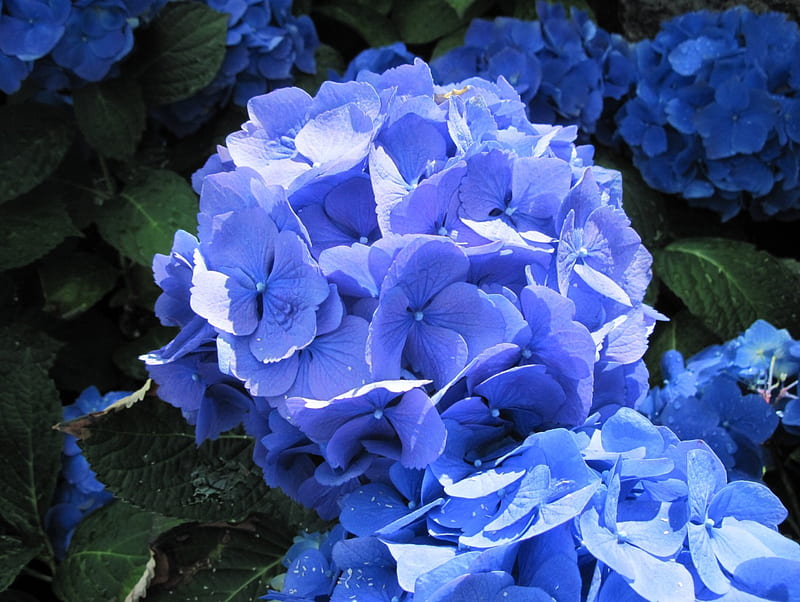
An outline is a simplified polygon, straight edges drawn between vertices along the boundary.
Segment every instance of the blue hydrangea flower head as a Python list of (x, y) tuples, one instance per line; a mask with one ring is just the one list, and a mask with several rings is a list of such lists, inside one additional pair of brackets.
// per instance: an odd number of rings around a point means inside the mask
[[(61, 560), (65, 555), (75, 529), (83, 518), (93, 511), (107, 504), (113, 499), (113, 495), (98, 481), (72, 435), (64, 434), (64, 446), (62, 452), (62, 464), (58, 484), (52, 504), (45, 516), (45, 528), (49, 536), (57, 560)], [(90, 413), (102, 411), (115, 402), (129, 395), (129, 392), (110, 392), (102, 396), (97, 388), (92, 386), (84, 390), (72, 404), (64, 407), (63, 412), (64, 421), (71, 420)]]
[(56, 64), (72, 72), (82, 79), (93, 82), (102, 80), (109, 72), (112, 66), (128, 54), (133, 46), (133, 36), (127, 5), (121, 0), (77, 0), (73, 5), (64, 33), (52, 52), (52, 57)]
[(681, 16), (665, 23), (654, 39), (637, 43), (634, 54), (638, 81), (635, 94), (623, 105), (616, 117), (621, 137), (632, 150), (634, 161), (648, 184), (662, 191), (682, 195), (693, 205), (714, 209), (726, 220), (745, 208), (758, 218), (782, 214), (791, 217), (800, 197), (797, 174), (796, 104), (799, 90), (791, 78), (792, 65), (800, 47), (800, 29), (779, 13), (755, 14), (740, 6), (721, 13), (702, 11)]
[(603, 111), (604, 98), (619, 99), (627, 93), (633, 81), (633, 68), (627, 43), (618, 35), (610, 34), (590, 21), (586, 14), (574, 8), (569, 15), (562, 5), (539, 1), (536, 6), (538, 21), (528, 22), (501, 16), (493, 22), (475, 19), (466, 33), (464, 45), (433, 61), (432, 66), (437, 82), (454, 82), (476, 75), (493, 79), (502, 76), (514, 87), (528, 106), (529, 116), (533, 122), (575, 124), (586, 134), (593, 133)]

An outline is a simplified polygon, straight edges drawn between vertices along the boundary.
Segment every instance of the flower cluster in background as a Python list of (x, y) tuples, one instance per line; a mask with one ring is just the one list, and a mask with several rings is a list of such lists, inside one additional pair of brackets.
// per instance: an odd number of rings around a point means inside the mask
[(50, 91), (78, 86), (83, 83), (100, 81), (108, 76), (116, 64), (133, 49), (133, 30), (139, 25), (139, 21), (164, 4), (165, 0), (37, 0), (5, 0), (0, 6), (0, 90), (8, 94), (17, 91), (25, 79), (32, 74), (37, 86)]
[(635, 46), (636, 93), (618, 112), (619, 135), (632, 150), (634, 162), (649, 185), (661, 191), (683, 195), (694, 206), (711, 208), (728, 220), (745, 208), (757, 217), (781, 215), (795, 216), (800, 199), (800, 103), (800, 31), (797, 24), (778, 13), (756, 14), (741, 7), (720, 13), (702, 11), (687, 14), (666, 22), (653, 40), (644, 40)]
[(682, 438), (703, 438), (725, 464), (730, 478), (761, 479), (765, 463), (761, 446), (773, 433), (780, 422), (789, 432), (800, 433), (800, 404), (797, 400), (797, 378), (800, 371), (800, 344), (784, 329), (777, 329), (760, 319), (740, 336), (724, 344), (707, 348), (685, 362), (678, 351), (667, 351), (662, 360), (665, 381), (663, 386), (654, 388), (637, 407), (656, 423), (666, 425)]
[(379, 74), (362, 70), (355, 81), (323, 84), (316, 96), (288, 87), (250, 100), (249, 119), (193, 178), (201, 197), (197, 236), (178, 231), (171, 255), (154, 259), (155, 277), (163, 292), (155, 309), (164, 324), (182, 328), (172, 343), (143, 357), (163, 399), (181, 409), (202, 442), (242, 422), (256, 441), (254, 458), (269, 485), (341, 524), (330, 535), (301, 538), (284, 559), (288, 572), (267, 598), (279, 600), (368, 597), (417, 600), (541, 599), (591, 590), (595, 599), (689, 600), (743, 591), (757, 596), (789, 578), (761, 579), (763, 572), (800, 567), (800, 547), (776, 532), (787, 511), (762, 484), (727, 484), (724, 465), (704, 442), (684, 441), (631, 409), (647, 395), (647, 372), (641, 359), (659, 314), (643, 303), (652, 261), (621, 207), (620, 174), (592, 165), (593, 148), (574, 144), (577, 128), (530, 124), (524, 104), (507, 82), (472, 78), (444, 87), (435, 86), (428, 66), (419, 60)]
[(229, 15), (226, 53), (221, 68), (212, 82), (205, 88), (189, 98), (154, 110), (155, 117), (175, 134), (182, 136), (199, 129), (207, 119), (231, 101), (244, 108), (249, 98), (293, 83), (295, 69), (312, 75), (316, 70), (314, 54), (319, 42), (313, 22), (307, 15), (297, 16), (292, 14), (292, 0), (202, 0), (215, 10)]
[[(62, 464), (55, 496), (45, 518), (45, 525), (56, 559), (61, 560), (65, 555), (75, 529), (84, 517), (110, 502), (114, 497), (96, 477), (77, 444), (75, 437), (65, 433), (62, 455)], [(64, 407), (63, 412), (64, 421), (68, 421), (90, 413), (102, 411), (115, 402), (129, 395), (129, 392), (110, 392), (102, 396), (97, 388), (92, 386), (84, 390), (73, 404)]]
[(526, 21), (505, 17), (490, 21), (476, 18), (470, 25), (463, 45), (432, 61), (431, 68), (437, 81), (444, 84), (477, 75), (492, 80), (504, 76), (517, 91), (528, 106), (531, 122), (574, 125), (587, 134), (595, 133), (607, 99), (619, 100), (628, 93), (634, 81), (634, 68), (628, 42), (616, 34), (610, 34), (590, 20), (585, 12), (573, 8), (569, 15), (563, 5), (539, 1), (536, 5), (538, 21)]

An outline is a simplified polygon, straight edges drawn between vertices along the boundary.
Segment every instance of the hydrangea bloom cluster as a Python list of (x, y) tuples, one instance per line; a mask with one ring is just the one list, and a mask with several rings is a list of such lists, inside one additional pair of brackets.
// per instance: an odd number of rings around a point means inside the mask
[(796, 576), (800, 566), (800, 545), (778, 534), (776, 527), (787, 515), (779, 500), (762, 484), (740, 481), (727, 483), (723, 465), (703, 441), (681, 441), (668, 428), (655, 426), (631, 408), (622, 408), (602, 424), (591, 422), (570, 430), (560, 428), (534, 433), (456, 471), (437, 460), (424, 471), (391, 467), (388, 481), (370, 483), (348, 494), (342, 502), (341, 523), (329, 535), (301, 538), (287, 556), (281, 591), (269, 592), (264, 599), (285, 601), (365, 599), (465, 602), (473, 600), (624, 600), (679, 601), (741, 599), (770, 600), (776, 591), (797, 592)]
[(103, 80), (115, 65), (131, 51), (133, 44), (133, 29), (138, 26), (140, 18), (165, 1), (163, 0), (4, 0), (0, 5), (0, 90), (9, 94), (18, 90), (21, 84), (33, 71), (39, 85), (48, 90), (56, 90), (88, 81), (93, 82)]
[[(75, 529), (84, 517), (110, 502), (114, 495), (99, 482), (77, 444), (75, 437), (65, 433), (62, 455), (62, 466), (54, 499), (45, 516), (45, 527), (51, 542), (56, 559), (60, 561), (65, 555)], [(63, 419), (68, 421), (93, 412), (102, 411), (115, 402), (129, 395), (129, 392), (110, 392), (102, 396), (97, 388), (92, 386), (84, 390), (72, 405), (63, 407)]]
[(249, 98), (292, 83), (295, 69), (311, 74), (317, 72), (314, 55), (319, 42), (313, 22), (307, 15), (293, 16), (291, 0), (202, 0), (213, 9), (228, 15), (227, 49), (221, 68), (211, 83), (192, 97), (158, 109), (155, 114), (162, 123), (177, 135), (185, 135), (197, 129), (212, 115), (231, 100), (241, 106), (245, 106)]
[(727, 485), (723, 465), (703, 442), (681, 442), (668, 428), (654, 426), (632, 408), (646, 393), (646, 372), (641, 359), (658, 313), (642, 303), (652, 261), (622, 210), (620, 174), (592, 165), (592, 147), (574, 145), (577, 128), (531, 124), (519, 97), (502, 77), (495, 84), (476, 77), (445, 87), (435, 86), (427, 64), (417, 61), (379, 74), (362, 70), (356, 81), (324, 83), (314, 98), (296, 88), (282, 88), (248, 102), (250, 118), (193, 178), (201, 197), (197, 236), (178, 231), (171, 254), (154, 259), (155, 277), (163, 292), (155, 309), (163, 323), (181, 327), (174, 341), (144, 357), (161, 395), (195, 424), (198, 442), (242, 422), (256, 441), (254, 457), (267, 483), (340, 524), (329, 535), (301, 538), (285, 559), (287, 573), (270, 599), (498, 600), (579, 599), (691, 600), (697, 594), (711, 599), (741, 590), (758, 596), (777, 583), (760, 575), (800, 566), (800, 548), (776, 532), (786, 510), (762, 485)]
[(702, 11), (686, 14), (666, 23), (654, 39), (640, 42), (635, 49), (637, 76), (636, 94), (622, 107), (617, 116), (620, 136), (633, 151), (634, 162), (649, 185), (659, 190), (684, 196), (693, 205), (714, 209), (726, 220), (747, 207), (755, 216), (795, 215), (800, 202), (800, 69), (797, 58), (800, 53), (800, 29), (780, 13), (755, 14), (741, 7), (718, 13)]
[(708, 442), (725, 465), (731, 478), (761, 479), (764, 463), (761, 445), (772, 435), (780, 421), (788, 431), (800, 434), (800, 404), (796, 395), (797, 377), (800, 370), (800, 344), (784, 329), (777, 329), (763, 320), (758, 320), (740, 336), (724, 344), (707, 348), (685, 362), (678, 351), (669, 351), (661, 358), (665, 379), (663, 387), (653, 389), (638, 407), (656, 423), (667, 425), (682, 438), (701, 438)]
[(592, 148), (574, 146), (575, 129), (530, 124), (517, 94), (501, 79), (497, 85), (475, 78), (449, 88), (435, 88), (427, 65), (420, 61), (380, 74), (362, 72), (360, 81), (324, 84), (314, 99), (299, 89), (280, 89), (249, 102), (250, 119), (194, 179), (201, 191), (198, 237), (179, 231), (172, 254), (155, 258), (156, 280), (164, 291), (155, 310), (164, 323), (182, 327), (175, 341), (145, 358), (163, 398), (181, 408), (202, 441), (244, 420), (259, 442), (256, 457), (268, 481), (327, 516), (336, 516), (339, 491), (355, 487), (392, 462), (421, 469), (444, 451), (446, 432), (442, 417), (445, 408), (459, 416), (484, 409), (484, 445), (547, 427), (579, 425), (591, 411), (633, 405), (646, 391), (646, 373), (641, 358), (658, 314), (641, 303), (650, 275), (650, 257), (622, 210), (619, 174), (591, 165)]
[(404, 43), (397, 42), (391, 45), (375, 48), (369, 48), (361, 52), (351, 60), (341, 77), (333, 71), (330, 78), (335, 81), (350, 81), (355, 80), (360, 72), (365, 70), (377, 73), (381, 73), (388, 69), (404, 64), (412, 64), (417, 57), (407, 49)]
[(536, 5), (538, 21), (524, 21), (503, 17), (491, 21), (475, 19), (466, 33), (464, 45), (433, 61), (431, 65), (436, 80), (441, 83), (455, 82), (473, 76), (481, 76), (493, 80), (502, 75), (512, 84), (528, 107), (530, 119), (535, 122), (574, 124), (587, 134), (593, 133), (602, 114), (605, 99), (620, 99), (628, 92), (633, 82), (634, 71), (628, 43), (619, 35), (609, 33), (593, 23), (583, 11), (573, 9), (569, 17), (564, 6), (539, 0)]

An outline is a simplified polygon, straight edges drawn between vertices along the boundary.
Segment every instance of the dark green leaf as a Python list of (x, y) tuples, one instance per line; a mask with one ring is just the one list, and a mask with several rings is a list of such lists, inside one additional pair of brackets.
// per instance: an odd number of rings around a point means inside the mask
[(431, 60), (435, 59), (445, 54), (451, 50), (464, 44), (464, 38), (467, 28), (465, 27), (461, 27), (450, 34), (439, 39), (434, 48), (431, 55)]
[(705, 327), (700, 319), (684, 310), (671, 317), (669, 322), (659, 322), (651, 338), (650, 343), (645, 359), (650, 375), (651, 386), (661, 386), (663, 379), (661, 368), (661, 358), (665, 352), (674, 349), (680, 351), (686, 360), (690, 357), (708, 346), (721, 343), (721, 339)]
[(50, 106), (34, 104), (8, 105), (0, 107), (0, 191), (0, 203), (5, 202), (29, 191), (42, 182), (56, 169), (72, 142), (74, 129), (65, 112)]
[(106, 203), (96, 219), (101, 235), (124, 255), (145, 266), (151, 266), (154, 253), (169, 253), (176, 229), (183, 229), (191, 231), (195, 228), (198, 205), (197, 198), (190, 185), (179, 175), (167, 170), (148, 169), (140, 173), (136, 180), (125, 186), (118, 196)]
[(446, 0), (447, 4), (449, 4), (456, 12), (459, 17), (463, 17), (465, 13), (476, 0)]
[(168, 343), (176, 334), (176, 329), (157, 326), (150, 329), (141, 337), (117, 347), (114, 351), (113, 358), (114, 362), (123, 373), (136, 380), (143, 380), (148, 377), (142, 361), (137, 358), (142, 355), (159, 348)]
[(632, 226), (637, 232), (648, 249), (658, 248), (669, 242), (671, 236), (668, 218), (668, 209), (671, 201), (674, 205), (675, 200), (649, 187), (643, 180), (638, 170), (627, 160), (602, 148), (598, 148), (596, 152), (596, 164), (620, 171), (623, 177), (623, 207), (631, 222)]
[(63, 319), (70, 319), (86, 311), (112, 290), (119, 276), (119, 271), (99, 256), (79, 251), (62, 254), (55, 254), (43, 261), (38, 270), (43, 293), (45, 298), (45, 311), (52, 313)]
[(225, 53), (228, 14), (217, 12), (200, 2), (168, 3), (159, 13), (158, 17), (137, 40), (137, 47), (143, 49), (140, 81), (143, 89), (145, 99), (152, 104), (168, 104), (188, 97), (210, 84), (222, 64)]
[(68, 236), (81, 236), (80, 232), (75, 228), (60, 196), (46, 186), (30, 194), (0, 206), (0, 239), (3, 243), (0, 247), (0, 270), (4, 270), (24, 266), (43, 256), (60, 244)]
[(67, 556), (58, 567), (53, 584), (54, 591), (63, 599), (68, 601), (91, 600), (140, 600), (154, 573), (155, 561), (150, 545), (159, 535), (180, 524), (179, 520), (166, 518), (141, 510), (118, 500), (92, 513), (80, 523), (71, 541)]
[(0, 535), (0, 591), (4, 590), (11, 585), (21, 570), (35, 557), (36, 557), (42, 546), (34, 547), (26, 544), (18, 538), (4, 535)]
[(7, 590), (0, 593), (0, 602), (41, 602), (40, 599), (28, 593), (17, 590)]
[(422, 44), (430, 42), (449, 34), (458, 29), (462, 22), (455, 10), (443, 0), (403, 0), (395, 3), (392, 16), (398, 27), (402, 40), (408, 44)]
[(0, 354), (0, 431), (3, 435), (0, 439), (0, 506), (0, 520), (7, 534), (14, 534), (31, 546), (37, 545), (45, 540), (41, 521), (51, 502), (60, 466), (62, 435), (51, 428), (61, 419), (61, 405), (58, 393), (44, 368), (34, 362), (29, 350), (17, 351), (7, 347)]
[(212, 600), (216, 602), (250, 602), (266, 595), (270, 578), (284, 570), (280, 562), (291, 543), (291, 535), (284, 532), (277, 534), (257, 524), (246, 524), (239, 527), (227, 526), (194, 525), (176, 528), (156, 543), (157, 556), (162, 566), (169, 569), (169, 575), (163, 583), (150, 589), (147, 594), (146, 602), (168, 602), (178, 600)]
[(193, 427), (186, 424), (179, 410), (156, 398), (149, 397), (129, 408), (89, 420), (85, 427), (89, 435), (79, 442), (98, 477), (119, 497), (137, 506), (169, 516), (200, 521), (234, 521), (243, 519), (253, 512), (262, 510), (268, 491), (259, 468), (252, 461), (252, 440), (245, 435), (225, 432), (216, 441), (207, 441), (196, 447)]
[(55, 339), (32, 324), (25, 321), (18, 320), (0, 329), (0, 338), (6, 348), (12, 348), (15, 352), (22, 353), (27, 349), (30, 354), (31, 360), (48, 371), (55, 362), (57, 352), (62, 347), (63, 343)]
[(73, 95), (76, 118), (80, 128), (90, 145), (102, 155), (117, 159), (129, 158), (135, 151), (145, 126), (145, 108), (140, 87), (136, 81), (131, 79), (117, 79), (88, 85), (77, 89)]
[(301, 88), (313, 96), (317, 91), (322, 83), (329, 79), (329, 70), (332, 70), (340, 74), (343, 73), (347, 66), (344, 60), (336, 49), (325, 44), (321, 44), (317, 49), (315, 53), (317, 72), (313, 75), (301, 73), (297, 76), (294, 85)]
[(52, 333), (65, 343), (58, 353), (51, 373), (60, 391), (68, 391), (76, 395), (88, 386), (94, 385), (103, 392), (119, 387), (120, 376), (112, 361), (113, 351), (122, 343), (118, 324), (108, 318), (99, 305), (72, 320), (60, 322), (58, 330)]
[(711, 331), (724, 340), (732, 338), (747, 328), (758, 318), (766, 319), (778, 328), (787, 328), (796, 336), (800, 335), (800, 279), (777, 258), (745, 242), (716, 238), (697, 238), (679, 240), (656, 252), (654, 266), (658, 276)]
[(322, 4), (314, 7), (314, 11), (331, 19), (339, 22), (353, 29), (371, 46), (375, 47), (388, 45), (400, 39), (396, 28), (387, 17), (368, 5), (347, 0), (328, 4)]

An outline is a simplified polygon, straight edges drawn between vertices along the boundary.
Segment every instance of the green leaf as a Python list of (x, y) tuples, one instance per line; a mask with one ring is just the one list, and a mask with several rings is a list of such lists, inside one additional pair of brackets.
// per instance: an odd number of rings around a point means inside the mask
[(169, 253), (176, 229), (184, 229), (190, 231), (195, 230), (198, 205), (197, 197), (188, 183), (176, 173), (166, 170), (147, 169), (143, 171), (114, 198), (107, 202), (95, 220), (103, 238), (127, 257), (145, 266), (151, 266), (154, 253)]
[(281, 561), (292, 541), (292, 534), (278, 533), (257, 524), (247, 524), (239, 527), (211, 525), (189, 525), (175, 529), (156, 543), (157, 556), (165, 567), (169, 567), (169, 576), (165, 583), (152, 587), (147, 593), (146, 602), (168, 602), (178, 600), (212, 600), (216, 602), (251, 602), (265, 595), (271, 578), (284, 570)]
[(0, 193), (0, 203), (13, 199), (31, 190), (46, 179), (58, 166), (71, 144), (74, 133), (74, 129), (65, 112), (52, 106), (33, 104), (7, 105), (0, 107)]
[(0, 239), (3, 243), (0, 247), (0, 270), (10, 269), (25, 266), (45, 255), (60, 244), (65, 239), (70, 236), (81, 236), (80, 232), (75, 228), (60, 196), (47, 185), (25, 196), (0, 206)]
[(34, 362), (29, 350), (17, 351), (6, 347), (0, 354), (0, 431), (4, 435), (0, 439), (0, 505), (1, 510), (0, 521), (7, 534), (17, 536), (30, 546), (37, 546), (47, 540), (42, 527), (42, 519), (52, 500), (60, 467), (61, 434), (51, 429), (61, 418), (61, 406), (59, 395), (45, 369)]
[(44, 310), (63, 319), (70, 319), (86, 311), (113, 289), (119, 276), (119, 271), (97, 255), (78, 251), (69, 253), (55, 254), (43, 261), (38, 270), (45, 301)]
[(12, 323), (0, 328), (0, 338), (6, 347), (10, 347), (21, 354), (26, 349), (30, 354), (32, 362), (39, 365), (48, 370), (53, 366), (57, 354), (63, 343), (53, 338), (33, 324), (23, 320), (16, 320)]
[(476, 0), (446, 0), (447, 4), (449, 4), (456, 12), (459, 17), (462, 18), (466, 12), (475, 1)]
[(674, 349), (679, 350), (686, 359), (709, 346), (721, 343), (721, 339), (703, 325), (702, 321), (684, 309), (671, 317), (669, 322), (658, 322), (651, 338), (649, 347), (644, 359), (649, 370), (651, 386), (661, 386), (663, 379), (661, 368), (661, 358), (665, 352)]
[(260, 469), (252, 461), (253, 441), (245, 435), (231, 432), (221, 434), (217, 440), (208, 440), (198, 447), (195, 443), (194, 428), (185, 422), (179, 410), (154, 397), (148, 397), (129, 408), (96, 417), (86, 418), (85, 435), (79, 442), (92, 468), (103, 482), (120, 498), (144, 509), (187, 520), (210, 521), (235, 521), (243, 519), (253, 512), (263, 510), (268, 491)]
[(136, 380), (143, 380), (148, 377), (143, 362), (137, 358), (142, 355), (166, 345), (177, 334), (176, 329), (160, 326), (156, 326), (146, 331), (142, 336), (117, 347), (114, 351), (113, 358), (115, 365), (126, 375)]
[(314, 75), (302, 73), (298, 73), (294, 85), (303, 89), (311, 95), (315, 95), (322, 83), (329, 79), (329, 69), (339, 73), (343, 73), (347, 66), (344, 60), (338, 51), (334, 48), (325, 44), (320, 44), (315, 53), (317, 71)]
[(41, 602), (40, 599), (28, 593), (17, 590), (7, 590), (0, 593), (0, 602)]
[(597, 147), (595, 164), (620, 171), (623, 178), (623, 207), (631, 222), (632, 226), (637, 232), (648, 249), (657, 248), (669, 243), (671, 235), (668, 216), (668, 210), (670, 203), (675, 204), (675, 200), (649, 187), (642, 178), (639, 172), (631, 163), (620, 156), (612, 153), (601, 147)]
[(117, 159), (129, 158), (135, 151), (145, 127), (145, 107), (140, 87), (134, 79), (117, 79), (88, 85), (77, 89), (73, 94), (75, 114), (79, 126), (89, 144), (102, 155)]
[(140, 70), (140, 81), (146, 101), (153, 104), (167, 104), (189, 97), (211, 83), (222, 64), (225, 54), (228, 15), (218, 12), (199, 2), (179, 2), (168, 4), (159, 11), (157, 19), (137, 39), (137, 48), (143, 49)]
[(36, 547), (27, 545), (19, 538), (4, 535), (0, 535), (0, 591), (7, 589), (14, 581), (16, 577), (25, 566), (34, 558), (35, 558), (43, 546)]
[(408, 44), (422, 44), (430, 42), (453, 32), (458, 29), (462, 22), (455, 10), (443, 0), (403, 0), (395, 3), (392, 15), (398, 27), (402, 40)]
[(339, 22), (353, 29), (371, 46), (376, 47), (388, 45), (400, 39), (399, 34), (395, 26), (387, 17), (368, 5), (345, 0), (344, 1), (314, 6), (314, 12)]
[(679, 240), (656, 252), (654, 266), (657, 275), (711, 331), (724, 340), (732, 338), (747, 328), (758, 318), (765, 319), (777, 327), (789, 329), (796, 337), (800, 335), (800, 279), (778, 259), (746, 242), (716, 238), (697, 238)]
[(112, 503), (94, 512), (82, 520), (74, 534), (66, 558), (58, 567), (53, 584), (53, 589), (62, 599), (70, 601), (89, 600), (140, 600), (154, 574), (155, 560), (150, 544), (161, 534), (178, 525), (181, 521), (164, 517), (138, 509), (117, 499)]
[(431, 54), (431, 60), (435, 59), (445, 54), (451, 50), (464, 44), (464, 39), (467, 28), (465, 27), (461, 27), (450, 34), (439, 39), (434, 48)]

